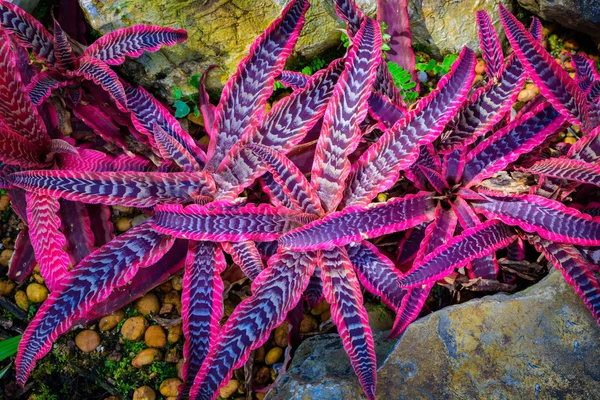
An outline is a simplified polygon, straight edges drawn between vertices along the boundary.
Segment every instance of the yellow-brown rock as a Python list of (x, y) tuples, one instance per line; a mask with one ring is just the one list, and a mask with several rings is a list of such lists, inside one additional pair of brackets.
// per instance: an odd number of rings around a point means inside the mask
[(161, 326), (157, 325), (153, 325), (148, 328), (144, 334), (145, 342), (148, 347), (163, 348), (167, 345), (167, 338), (164, 330)]
[(267, 353), (265, 357), (265, 363), (268, 365), (272, 365), (279, 361), (283, 355), (284, 351), (284, 349), (279, 347), (272, 347)]
[(7, 195), (3, 195), (1, 196), (0, 197), (0, 211), (5, 211), (9, 208), (10, 204), (10, 200), (8, 196)]
[(128, 230), (132, 227), (131, 219), (124, 217), (118, 219), (115, 225), (115, 228), (120, 232), (124, 232)]
[(257, 362), (261, 363), (264, 362), (265, 357), (266, 353), (266, 350), (264, 346), (262, 346), (255, 350), (254, 357), (254, 361)]
[(177, 396), (178, 392), (178, 388), (180, 384), (181, 386), (182, 381), (180, 379), (176, 378), (169, 378), (161, 382), (159, 392), (164, 396)]
[(182, 367), (183, 369), (184, 359), (181, 359), (177, 362), (176, 367), (177, 375), (179, 378), (179, 379), (183, 380)]
[(171, 281), (172, 286), (174, 290), (179, 291), (183, 290), (182, 289), (182, 283), (183, 277), (181, 276), (175, 276)]
[(478, 59), (475, 68), (475, 73), (478, 75), (483, 75), (485, 72), (485, 66), (486, 64), (484, 60), (482, 59)]
[(182, 334), (182, 328), (181, 324), (178, 324), (168, 329), (168, 332), (167, 339), (169, 343), (175, 343), (178, 341)]
[(132, 361), (131, 365), (136, 368), (141, 368), (142, 366), (151, 364), (155, 361), (162, 361), (162, 354), (159, 349), (151, 348), (147, 348), (139, 352)]
[(164, 303), (167, 304), (172, 304), (176, 307), (179, 312), (181, 312), (181, 295), (178, 291), (173, 290), (172, 291), (166, 294), (164, 299)]
[(177, 363), (181, 358), (180, 353), (177, 347), (171, 347), (167, 352), (164, 359), (165, 362), (173, 363)]
[(314, 316), (309, 314), (305, 314), (299, 329), (301, 333), (307, 333), (313, 331), (317, 329), (319, 325), (318, 322)]
[(0, 265), (5, 267), (9, 265), (10, 260), (13, 254), (13, 250), (9, 249), (5, 249), (0, 252)]
[(235, 394), (239, 386), (239, 382), (235, 379), (231, 379), (226, 385), (219, 389), (220, 397), (224, 399), (226, 399), (230, 397), (234, 394)]
[(21, 309), (25, 311), (29, 310), (30, 303), (24, 290), (18, 290), (15, 294), (15, 302), (17, 306)]
[(36, 283), (30, 283), (26, 289), (26, 293), (28, 298), (31, 302), (38, 303), (45, 301), (49, 293), (48, 289), (40, 284)]
[(123, 310), (120, 309), (110, 314), (105, 316), (99, 321), (98, 325), (101, 332), (103, 332), (111, 330), (117, 326), (119, 322), (123, 320), (125, 314)]
[(277, 346), (284, 348), (287, 347), (288, 343), (288, 333), (289, 327), (288, 323), (284, 321), (280, 326), (275, 329), (274, 336), (274, 340)]
[(324, 312), (324, 311), (329, 310), (330, 306), (326, 301), (327, 300), (323, 299), (312, 309), (311, 310), (311, 314), (317, 316), (315, 315), (319, 315)]
[(127, 319), (121, 328), (121, 333), (124, 338), (131, 341), (137, 341), (141, 339), (144, 335), (145, 331), (148, 326), (146, 319), (140, 316), (136, 316)]
[(0, 283), (0, 296), (5, 296), (5, 297), (10, 295), (15, 287), (15, 283), (11, 281), (7, 280), (1, 280)]
[(151, 387), (147, 386), (142, 386), (135, 390), (133, 394), (133, 400), (155, 400), (156, 398), (156, 392)]
[(101, 341), (100, 337), (96, 331), (90, 330), (82, 330), (75, 338), (75, 342), (78, 348), (83, 352), (88, 353), (93, 351), (100, 345)]
[(160, 307), (160, 303), (158, 297), (152, 293), (148, 293), (142, 297), (135, 302), (136, 310), (140, 313), (144, 315), (154, 314), (158, 314)]

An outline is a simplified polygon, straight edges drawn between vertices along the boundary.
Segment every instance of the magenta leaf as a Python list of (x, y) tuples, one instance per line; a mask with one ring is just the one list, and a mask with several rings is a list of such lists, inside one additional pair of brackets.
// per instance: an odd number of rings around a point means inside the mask
[(84, 316), (88, 311), (108, 297), (113, 290), (125, 284), (133, 278), (138, 269), (151, 265), (163, 256), (171, 247), (173, 239), (151, 230), (151, 220), (138, 225), (88, 256), (63, 279), (40, 308), (34, 319), (28, 326), (19, 345), (16, 364), (17, 372), (17, 383), (23, 385), (37, 361), (49, 351), (54, 340), (69, 329), (74, 321)]
[(345, 249), (339, 247), (321, 252), (319, 263), (322, 270), (322, 275), (325, 299), (331, 306), (331, 316), (338, 329), (344, 349), (350, 358), (351, 364), (368, 399), (374, 400), (376, 387), (376, 363), (373, 336), (369, 323), (367, 313), (364, 307), (361, 289)]
[(161, 155), (165, 159), (171, 159), (186, 172), (200, 171), (201, 169), (200, 165), (194, 157), (186, 148), (184, 144), (180, 143), (175, 137), (168, 135), (156, 122), (153, 129), (155, 141)]
[(300, 300), (315, 267), (316, 257), (314, 253), (305, 253), (281, 252), (270, 259), (268, 268), (264, 270), (252, 284), (252, 296), (242, 301), (237, 307), (222, 328), (221, 333), (211, 348), (208, 356), (194, 382), (190, 397), (197, 400), (208, 400), (213, 399), (219, 387), (223, 386), (231, 375), (231, 371), (244, 365), (253, 349), (260, 347), (268, 338), (271, 331), (283, 322), (287, 314)]
[(223, 242), (221, 243), (222, 249), (231, 256), (233, 260), (250, 280), (254, 281), (262, 271), (264, 267), (260, 253), (255, 243), (251, 241), (239, 242), (235, 243)]
[(191, 241), (189, 247), (183, 281), (182, 304), (183, 330), (185, 339), (184, 350), (185, 361), (182, 370), (184, 384), (179, 393), (179, 398), (187, 398), (195, 376), (197, 375), (209, 350), (211, 339), (217, 337), (220, 329), (219, 323), (223, 313), (223, 282), (219, 274), (225, 270), (226, 264), (225, 259), (218, 244), (209, 242), (197, 242)]
[(162, 45), (170, 46), (187, 40), (187, 32), (182, 29), (175, 29), (167, 27), (140, 25), (136, 25), (131, 27), (120, 29), (112, 32), (100, 38), (87, 48), (82, 57), (93, 57), (105, 62), (107, 65), (117, 65), (125, 62), (125, 56), (134, 57), (138, 57), (142, 55), (144, 51), (153, 52), (158, 51)]
[(44, 71), (34, 76), (34, 77), (25, 90), (29, 94), (29, 98), (34, 105), (41, 105), (52, 93), (52, 91), (60, 87), (68, 86), (69, 82), (64, 80), (61, 73), (54, 71)]
[(48, 164), (44, 161), (43, 150), (39, 147), (21, 136), (11, 131), (0, 127), (0, 161), (7, 164), (19, 166), (23, 168), (39, 168), (44, 167)]
[(214, 190), (209, 175), (201, 173), (123, 172), (58, 171), (54, 170), (39, 170), (37, 171), (25, 171), (12, 174), (9, 178), (13, 185), (27, 190), (46, 195), (55, 196), (71, 200), (95, 204), (118, 205), (137, 207), (148, 207), (161, 203), (192, 202), (196, 196), (208, 195)]
[(203, 116), (204, 126), (210, 139), (213, 140), (215, 134), (214, 129), (215, 111), (216, 107), (210, 104), (209, 97), (208, 92), (207, 94), (205, 83), (208, 72), (213, 68), (218, 67), (215, 65), (210, 65), (204, 72), (200, 78), (198, 86), (199, 102), (198, 106)]
[(130, 153), (127, 143), (119, 128), (115, 123), (113, 119), (99, 108), (91, 104), (79, 103), (71, 109), (74, 115), (82, 121), (89, 127), (99, 136), (107, 142), (114, 144), (127, 153)]
[(374, 203), (367, 206), (359, 206), (347, 207), (342, 211), (330, 214), (323, 218), (301, 227), (282, 236), (279, 240), (280, 245), (296, 251), (326, 249), (336, 246), (343, 246), (352, 242), (360, 242), (365, 239), (379, 236), (389, 233), (404, 230), (433, 219), (436, 202), (431, 193), (423, 192), (416, 195), (408, 195), (403, 198), (396, 198), (384, 203)]
[(478, 32), (482, 56), (486, 64), (485, 68), (488, 77), (493, 78), (499, 77), (501, 72), (504, 67), (504, 57), (498, 36), (490, 18), (487, 12), (483, 10), (476, 11), (476, 13), (479, 30)]
[[(388, 28), (385, 31), (390, 37), (387, 44), (390, 49), (386, 52), (386, 60), (396, 63), (411, 74), (412, 80), (418, 83), (415, 67), (415, 56), (413, 51), (407, 0), (378, 0), (377, 18), (380, 23), (384, 21)], [(419, 90), (417, 85), (415, 90)]]
[(81, 57), (77, 60), (80, 64), (78, 69), (69, 73), (75, 76), (81, 76), (101, 87), (114, 99), (117, 106), (121, 111), (127, 111), (127, 97), (125, 93), (125, 90), (117, 74), (111, 70), (109, 66), (101, 61), (92, 57)]
[(29, 276), (34, 267), (37, 263), (35, 257), (34, 250), (31, 243), (28, 226), (26, 226), (19, 233), (15, 242), (15, 246), (14, 252), (10, 260), (9, 269), (7, 274), (9, 279), (18, 283), (24, 282)]
[(95, 238), (91, 228), (91, 224), (87, 209), (85, 204), (78, 202), (73, 202), (61, 199), (59, 213), (61, 225), (61, 230), (66, 238), (67, 252), (71, 258), (72, 265), (77, 265), (84, 258), (95, 250), (94, 244)]
[(286, 87), (290, 87), (295, 90), (305, 88), (311, 76), (309, 76), (299, 72), (283, 70), (276, 80)]
[(56, 58), (55, 67), (60, 71), (69, 71), (75, 69), (76, 59), (67, 36), (57, 21), (54, 19), (54, 54)]
[(390, 339), (396, 337), (403, 333), (408, 327), (418, 316), (421, 311), (434, 284), (435, 283), (428, 283), (428, 284), (416, 287), (401, 288), (407, 292), (403, 299), (401, 306), (397, 311), (396, 318), (392, 329), (389, 335)]
[(306, 289), (304, 293), (305, 297), (310, 308), (315, 308), (322, 300), (324, 296), (323, 291), (323, 285), (321, 275), (321, 268), (317, 266), (314, 270), (313, 274), (310, 278)]
[(551, 159), (540, 161), (526, 169), (533, 173), (549, 177), (576, 181), (582, 183), (592, 184), (600, 187), (600, 165), (591, 164), (578, 160), (574, 160), (566, 158), (560, 158), (558, 159)]

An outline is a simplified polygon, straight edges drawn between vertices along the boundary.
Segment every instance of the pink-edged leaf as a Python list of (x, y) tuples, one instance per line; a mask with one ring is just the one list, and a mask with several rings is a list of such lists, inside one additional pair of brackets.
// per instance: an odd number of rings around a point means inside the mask
[(386, 51), (386, 60), (396, 63), (411, 74), (413, 81), (417, 82), (417, 86), (415, 90), (419, 92), (418, 85), (418, 80), (415, 68), (415, 56), (413, 51), (407, 0), (378, 0), (377, 18), (380, 23), (383, 22), (388, 26), (385, 31), (390, 37), (387, 43), (389, 50)]
[(486, 86), (476, 91), (468, 102), (460, 108), (448, 125), (450, 129), (441, 134), (438, 149), (443, 153), (449, 153), (459, 147), (471, 144), (480, 136), (484, 134), (504, 118), (505, 114), (509, 111), (517, 98), (518, 94), (524, 83), (527, 75), (525, 74), (521, 63), (517, 57), (511, 56), (506, 67), (502, 70), (497, 82), (490, 80)]
[(323, 291), (323, 285), (321, 277), (321, 268), (317, 266), (314, 270), (313, 275), (311, 275), (309, 282), (306, 289), (304, 293), (305, 297), (310, 308), (315, 308), (322, 300), (324, 296)]
[(169, 46), (185, 41), (187, 38), (187, 32), (182, 29), (175, 29), (167, 27), (140, 25), (135, 25), (130, 27), (116, 30), (100, 38), (87, 48), (83, 55), (85, 57), (93, 57), (103, 61), (109, 65), (117, 65), (125, 62), (125, 56), (134, 57), (138, 57), (142, 55), (144, 51), (153, 52), (158, 51), (162, 45)]
[[(277, 102), (258, 127), (247, 139), (248, 143), (263, 145), (284, 153), (288, 152), (301, 141), (322, 117), (343, 68), (343, 59), (333, 61), (327, 69), (318, 72), (310, 78), (306, 87)], [(228, 196), (236, 196), (256, 178), (264, 173), (265, 169), (256, 165), (255, 159), (249, 159), (242, 150), (241, 144), (235, 151), (231, 152), (219, 170), (216, 178), (220, 183), (219, 192)]]
[[(600, 217), (593, 217), (582, 213), (557, 201), (534, 195), (511, 195), (485, 191), (484, 199), (470, 202), (475, 211), (483, 214), (490, 219), (497, 218), (510, 225), (517, 226), (528, 232), (537, 233), (545, 239), (553, 241), (590, 246), (600, 246)], [(480, 194), (484, 193), (480, 189)]]
[(425, 223), (416, 226), (413, 228), (406, 231), (404, 238), (402, 238), (399, 244), (398, 249), (397, 264), (401, 266), (412, 265), (412, 262), (415, 258), (421, 246), (421, 243), (424, 238), (426, 229), (429, 223)]
[(388, 97), (378, 93), (371, 93), (371, 94), (368, 100), (369, 111), (369, 115), (376, 120), (380, 129), (385, 130), (390, 128), (398, 121), (406, 115), (407, 111), (396, 104)]
[(476, 12), (477, 22), (479, 28), (478, 32), (480, 47), (482, 51), (482, 56), (486, 64), (485, 69), (488, 77), (493, 78), (498, 77), (504, 66), (504, 58), (501, 45), (497, 33), (488, 14), (485, 10), (480, 10)]
[(127, 97), (123, 86), (118, 76), (108, 65), (97, 59), (89, 56), (87, 57), (79, 57), (79, 68), (70, 73), (75, 76), (80, 76), (95, 83), (97, 85), (102, 87), (113, 99), (118, 108), (122, 111), (127, 111)]
[(422, 165), (416, 164), (417, 167), (425, 177), (431, 186), (439, 193), (444, 193), (445, 190), (449, 188), (449, 186), (445, 179), (443, 175), (435, 170), (426, 167)]
[(354, 44), (350, 49), (346, 58), (344, 70), (336, 86), (325, 112), (322, 129), (318, 141), (313, 164), (311, 179), (311, 184), (321, 200), (321, 205), (326, 212), (334, 211), (342, 198), (344, 182), (350, 171), (351, 166), (348, 157), (357, 147), (361, 137), (361, 132), (358, 124), (363, 120), (367, 113), (367, 101), (370, 95), (371, 86), (375, 78), (375, 69), (381, 60), (381, 37), (378, 23), (372, 19), (366, 19), (354, 38)]
[(270, 332), (283, 322), (287, 314), (300, 300), (315, 267), (316, 255), (312, 253), (281, 252), (270, 259), (268, 268), (264, 270), (252, 284), (252, 296), (242, 301), (236, 308), (222, 328), (220, 335), (216, 339), (199, 374), (195, 378), (190, 397), (197, 400), (207, 400), (216, 398), (219, 387), (223, 386), (231, 375), (232, 370), (243, 366), (252, 351), (260, 346), (268, 339)]
[(574, 289), (600, 325), (600, 282), (584, 256), (574, 246), (564, 244), (556, 243), (540, 238), (536, 235), (528, 235), (527, 238), (555, 267), (561, 271), (565, 279)]
[(308, 83), (310, 76), (299, 72), (291, 71), (284, 70), (276, 79), (276, 81), (287, 87), (290, 87), (295, 90), (304, 88)]
[(74, 115), (89, 127), (106, 142), (114, 144), (124, 151), (130, 153), (127, 143), (119, 127), (115, 123), (111, 117), (105, 113), (98, 107), (91, 104), (80, 103), (71, 109)]
[(69, 81), (64, 80), (61, 73), (54, 71), (44, 71), (34, 76), (34, 77), (25, 90), (28, 94), (31, 101), (35, 106), (42, 104), (51, 95), (53, 90), (69, 85)]
[(541, 22), (538, 18), (534, 16), (531, 23), (529, 30), (533, 38), (539, 42), (543, 39), (543, 27)]
[(204, 127), (211, 141), (212, 141), (215, 135), (214, 129), (215, 111), (216, 107), (210, 103), (209, 96), (207, 92), (205, 83), (208, 72), (213, 68), (217, 67), (217, 65), (210, 65), (204, 72), (199, 80), (198, 93), (199, 94), (198, 107), (202, 114), (204, 123)]
[(139, 156), (135, 155), (131, 156), (124, 154), (115, 158), (103, 152), (91, 149), (84, 149), (78, 148), (79, 155), (61, 154), (59, 164), (60, 168), (65, 170), (86, 171), (145, 171), (150, 170), (150, 161)]
[(68, 200), (79, 201), (95, 204), (119, 205), (137, 207), (148, 207), (161, 203), (177, 203), (192, 202), (196, 196), (209, 195), (213, 192), (212, 182), (209, 175), (202, 172), (196, 173), (128, 172), (104, 172), (39, 170), (14, 173), (9, 178), (13, 185), (31, 191), (42, 194), (64, 198)]
[(271, 148), (259, 145), (249, 145), (245, 147), (260, 157), (264, 162), (267, 168), (272, 175), (274, 180), (280, 185), (285, 194), (290, 200), (293, 205), (293, 209), (302, 213), (309, 213), (319, 215), (323, 213), (318, 196), (313, 190), (309, 182), (293, 163), (287, 158)]
[[(590, 105), (590, 110), (594, 109), (594, 111), (598, 112), (597, 108), (598, 106), (593, 102), (597, 102), (600, 97), (600, 81), (595, 81), (597, 82), (592, 83), (589, 89), (586, 99)], [(591, 107), (595, 106), (595, 108)]]
[(504, 6), (499, 5), (501, 18), (508, 40), (529, 76), (539, 89), (542, 95), (563, 115), (572, 123), (579, 125), (587, 122), (585, 99), (584, 94), (568, 74), (541, 45)]
[(259, 180), (262, 189), (268, 196), (270, 201), (273, 205), (277, 207), (281, 207), (289, 209), (293, 209), (295, 206), (288, 195), (284, 191), (281, 185), (276, 182), (272, 174), (267, 171)]
[(583, 54), (580, 53), (571, 55), (577, 76), (580, 81), (579, 86), (585, 85), (588, 89), (593, 82), (600, 81), (600, 73), (596, 72), (595, 64), (594, 60), (587, 57)]
[(533, 173), (554, 178), (570, 180), (578, 182), (600, 186), (600, 165), (590, 164), (583, 161), (564, 158), (552, 158), (554, 159), (543, 160), (536, 163), (527, 169), (529, 171)]
[(23, 168), (44, 168), (46, 165), (43, 149), (17, 134), (0, 126), (0, 161), (7, 164), (19, 166)]
[(324, 218), (310, 223), (284, 235), (279, 240), (279, 245), (297, 251), (325, 249), (337, 246), (342, 246), (352, 242), (359, 242), (365, 239), (379, 236), (393, 232), (404, 230), (433, 219), (436, 203), (432, 193), (423, 192), (415, 195), (408, 195), (403, 198), (396, 198), (384, 203), (373, 203), (367, 206), (359, 206), (347, 207), (343, 211), (330, 214)]
[(219, 242), (260, 241), (268, 241), (277, 239), (282, 234), (296, 227), (298, 223), (290, 211), (278, 209), (265, 204), (257, 206), (250, 204), (242, 207), (230, 209), (222, 208), (212, 208), (196, 205), (184, 207), (180, 205), (166, 205), (157, 207), (155, 213), (155, 223), (154, 228), (163, 233), (174, 235), (175, 237), (196, 240), (207, 240)]
[(191, 241), (186, 261), (183, 283), (182, 301), (183, 332), (185, 337), (184, 352), (184, 361), (182, 373), (184, 383), (177, 398), (187, 398), (195, 377), (199, 371), (209, 350), (211, 339), (217, 337), (220, 329), (219, 323), (223, 313), (223, 282), (219, 274), (225, 270), (226, 264), (225, 259), (218, 244), (209, 242), (197, 242)]
[(491, 220), (466, 230), (460, 235), (455, 237), (423, 258), (421, 262), (416, 263), (412, 270), (400, 280), (399, 285), (409, 287), (418, 286), (432, 282), (445, 276), (455, 268), (462, 266), (472, 260), (489, 254), (507, 245), (515, 239), (516, 235), (510, 227), (497, 220)]
[(161, 155), (165, 159), (171, 159), (185, 171), (187, 172), (200, 171), (201, 169), (200, 165), (195, 159), (193, 155), (188, 152), (184, 145), (183, 145), (175, 138), (168, 135), (156, 122), (153, 129), (155, 141)]
[(0, 3), (0, 29), (6, 33), (14, 35), (23, 47), (31, 48), (36, 58), (48, 61), (51, 65), (55, 60), (53, 46), (53, 39), (49, 32), (33, 17), (18, 7), (6, 1), (2, 0)]
[(467, 154), (466, 161), (462, 176), (463, 185), (467, 187), (475, 185), (505, 168), (522, 154), (526, 154), (544, 142), (546, 138), (559, 131), (565, 122), (565, 118), (558, 113), (554, 107), (547, 103), (543, 103), (531, 112), (514, 121), (494, 134), (486, 140), (481, 142), (477, 147)]
[(408, 327), (419, 315), (431, 290), (435, 283), (429, 283), (418, 287), (404, 288), (407, 292), (403, 299), (401, 306), (398, 310), (394, 324), (389, 336), (391, 338), (397, 337), (405, 331)]
[[(29, 99), (15, 62), (15, 58), (10, 46), (10, 41), (0, 30), (0, 86), (3, 90), (0, 91), (0, 123), (10, 130), (43, 149), (49, 145), (50, 139), (46, 132), (45, 126), (37, 111)], [(0, 11), (6, 4), (2, 2), (0, 5)]]
[(101, 204), (86, 204), (86, 208), (88, 211), (88, 215), (90, 219), (90, 226), (94, 236), (94, 246), (98, 248), (111, 241), (114, 237), (112, 232), (114, 227), (111, 221), (111, 211), (108, 206)]
[(322, 275), (325, 299), (330, 304), (331, 315), (341, 337), (343, 346), (350, 359), (351, 364), (368, 399), (374, 400), (376, 388), (376, 364), (374, 344), (372, 333), (369, 323), (368, 316), (363, 304), (363, 299), (360, 285), (347, 254), (344, 248), (339, 247), (321, 252), (319, 262), (322, 271)]
[(399, 287), (397, 282), (401, 277), (401, 273), (388, 258), (381, 254), (374, 245), (366, 241), (356, 244), (346, 246), (346, 250), (351, 263), (360, 281), (365, 288), (374, 295), (379, 296), (384, 303), (395, 312), (400, 308), (403, 299), (406, 294), (406, 290)]
[(76, 58), (74, 54), (68, 38), (66, 34), (56, 20), (54, 20), (54, 54), (56, 58), (55, 67), (60, 71), (75, 70)]
[(400, 171), (411, 165), (418, 156), (419, 146), (431, 143), (441, 132), (445, 125), (466, 97), (474, 75), (475, 55), (471, 50), (464, 48), (458, 61), (453, 64), (452, 71), (443, 77), (438, 84), (438, 88), (419, 102), (416, 109), (411, 112), (391, 128), (354, 163), (348, 181), (345, 194), (345, 205), (362, 205), (366, 204), (379, 193), (384, 191), (390, 187), (397, 181)]
[[(420, 146), (419, 155), (414, 164), (411, 165), (405, 172), (405, 176), (414, 183), (416, 187), (422, 190), (427, 190), (429, 182), (423, 171), (418, 166), (423, 166), (430, 170), (441, 171), (440, 158), (437, 154), (433, 145), (433, 143), (425, 146)], [(446, 179), (442, 178), (440, 182)]]
[(91, 228), (91, 224), (87, 209), (85, 204), (61, 199), (59, 214), (62, 231), (66, 240), (66, 246), (72, 265), (76, 265), (85, 257), (95, 250), (94, 245), (94, 235)]
[(61, 223), (58, 213), (60, 205), (58, 199), (52, 196), (32, 193), (27, 193), (27, 213), (30, 230), (30, 239), (38, 263), (40, 267), (40, 272), (50, 290), (53, 291), (62, 280), (64, 280), (69, 271), (70, 259), (68, 254), (64, 249), (67, 244), (64, 234), (59, 230)]
[(131, 229), (88, 256), (62, 280), (39, 309), (34, 319), (28, 326), (19, 345), (16, 363), (16, 378), (19, 385), (24, 385), (37, 360), (41, 358), (51, 349), (52, 343), (59, 335), (65, 332), (71, 327), (73, 322), (85, 316), (89, 310), (107, 298), (114, 289), (124, 285), (134, 277), (138, 269), (151, 265), (163, 256), (172, 245), (173, 239), (152, 230), (150, 220)]
[(597, 163), (600, 159), (600, 127), (598, 127), (589, 134), (580, 139), (569, 149), (568, 156), (571, 159), (583, 161), (590, 163)]
[(524, 243), (520, 236), (516, 241), (512, 242), (507, 248), (507, 259), (514, 261), (524, 261), (526, 256)]
[(241, 242), (236, 243), (222, 242), (221, 245), (224, 251), (228, 253), (232, 258), (233, 260), (250, 280), (254, 281), (262, 271), (264, 267), (261, 256), (257, 248), (255, 243), (251, 241)]
[(228, 151), (243, 137), (245, 132), (253, 127), (266, 108), (266, 101), (272, 91), (275, 77), (279, 75), (283, 69), (286, 58), (290, 55), (304, 23), (304, 15), (309, 6), (308, 0), (293, 0), (284, 9), (281, 17), (275, 20), (252, 45), (247, 56), (238, 64), (237, 70), (227, 83), (222, 93), (220, 101), (215, 113), (215, 139), (210, 142), (208, 153), (210, 161), (207, 165), (208, 170), (217, 170)]
[(427, 226), (419, 251), (418, 251), (415, 259), (415, 263), (420, 263), (424, 257), (438, 248), (446, 244), (454, 236), (454, 232), (456, 227), (458, 218), (456, 214), (453, 210), (446, 209), (447, 205), (438, 203), (435, 212), (434, 221)]
[(28, 224), (27, 213), (27, 203), (26, 196), (27, 192), (19, 188), (13, 187), (11, 186), (8, 191), (8, 195), (11, 203), (11, 207), (19, 217), (26, 225)]
[(465, 163), (465, 156), (466, 156), (464, 148), (458, 148), (450, 153), (444, 155), (443, 159), (442, 168), (442, 172), (447, 182), (453, 184), (457, 182), (460, 182), (462, 175)]
[(34, 250), (31, 243), (28, 226), (26, 226), (19, 233), (15, 242), (15, 248), (9, 264), (8, 275), (7, 273), (9, 279), (18, 283), (24, 282), (28, 278), (37, 262), (36, 262)]
[(136, 88), (129, 86), (125, 86), (125, 90), (127, 97), (127, 105), (131, 113), (132, 121), (136, 129), (148, 136), (152, 145), (157, 148), (154, 138), (154, 124), (156, 124), (170, 137), (180, 144), (196, 161), (200, 166), (204, 166), (206, 160), (206, 156), (189, 134), (182, 129), (179, 123), (161, 103), (141, 87)]

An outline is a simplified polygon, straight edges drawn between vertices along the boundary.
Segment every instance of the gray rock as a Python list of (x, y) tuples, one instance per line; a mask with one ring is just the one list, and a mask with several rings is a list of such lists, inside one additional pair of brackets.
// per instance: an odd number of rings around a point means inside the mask
[(5, 0), (9, 3), (11, 3), (30, 13), (36, 8), (40, 0)]
[[(385, 333), (376, 335), (378, 365), (377, 399), (497, 399), (512, 398), (535, 399), (564, 398), (597, 398), (600, 391), (600, 328), (583, 303), (558, 272), (554, 272), (540, 283), (516, 295), (500, 294), (443, 309), (413, 323), (399, 341), (385, 340)], [(335, 399), (355, 399), (364, 397), (337, 335), (327, 335), (309, 339), (300, 346), (289, 371), (281, 377), (278, 386), (268, 393), (266, 400)]]
[(518, 0), (519, 4), (526, 9), (547, 21), (555, 22), (567, 28), (585, 33), (592, 37), (596, 42), (600, 42), (600, 1), (596, 0)]

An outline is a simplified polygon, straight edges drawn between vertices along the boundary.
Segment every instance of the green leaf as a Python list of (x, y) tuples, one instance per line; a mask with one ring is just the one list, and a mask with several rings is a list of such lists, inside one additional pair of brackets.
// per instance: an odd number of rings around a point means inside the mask
[(2, 378), (6, 373), (12, 365), (12, 361), (10, 364), (5, 367), (5, 368), (0, 371), (0, 379), (2, 379)]
[(312, 75), (313, 71), (311, 67), (309, 66), (305, 66), (307, 67), (302, 68), (301, 72), (306, 75)]
[(189, 80), (190, 85), (197, 89), (199, 89), (200, 83), (201, 74), (195, 74), (190, 77), (190, 82)]
[(344, 48), (348, 48), (350, 44), (350, 40), (347, 34), (346, 33), (342, 33), (340, 39), (342, 43)]
[(387, 51), (392, 49), (385, 43), (383, 43), (381, 47), (382, 52), (383, 51)]
[(182, 95), (182, 91), (181, 88), (177, 87), (174, 87), (173, 90), (173, 97), (176, 99), (181, 99)]
[(1, 341), (0, 342), (0, 361), (15, 354), (16, 354), (20, 340), (21, 340), (21, 335)]
[(201, 116), (201, 113), (199, 109), (195, 104), (193, 110), (194, 115), (198, 118)]
[(175, 115), (176, 118), (181, 118), (185, 117), (189, 114), (191, 110), (189, 106), (184, 102), (180, 100), (176, 100), (178, 101), (175, 101), (174, 106), (176, 110)]
[(275, 81), (274, 84), (273, 91), (277, 91), (276, 90), (285, 88), (285, 87), (281, 82), (277, 81)]

